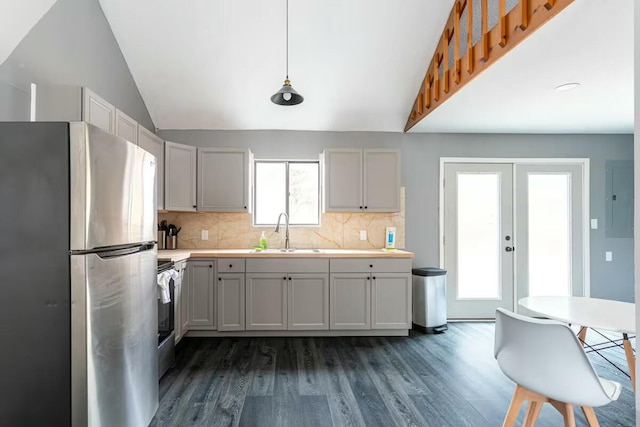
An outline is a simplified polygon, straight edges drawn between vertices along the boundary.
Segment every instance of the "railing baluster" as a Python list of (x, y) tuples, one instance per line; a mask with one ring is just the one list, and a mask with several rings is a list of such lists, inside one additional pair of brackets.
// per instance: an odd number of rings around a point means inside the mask
[(425, 103), (427, 109), (429, 109), (431, 105), (431, 92), (432, 76), (428, 75), (426, 82), (426, 89), (424, 93)]
[(473, 0), (467, 0), (466, 4), (467, 16), (468, 20), (467, 25), (468, 25), (467, 38), (467, 70), (469, 74), (473, 73), (474, 65), (473, 42)]
[(506, 4), (506, 0), (499, 0), (499, 14), (500, 36), (500, 40), (499, 44), (501, 47), (505, 47), (507, 43), (507, 27)]
[(455, 82), (457, 85), (460, 81), (460, 45), (460, 26), (461, 6), (460, 1), (457, 1), (455, 6), (456, 12), (454, 22), (454, 64)]
[(521, 7), (522, 13), (522, 21), (519, 29), (526, 30), (529, 24), (529, 13), (530, 15), (529, 6), (529, 0), (520, 0)]
[(486, 62), (489, 58), (489, 42), (488, 19), (488, 0), (482, 0), (482, 14), (481, 12), (482, 18), (482, 60)]
[(556, 1), (554, 0), (547, 0), (545, 7), (547, 10), (551, 10), (555, 5)]
[(444, 92), (447, 93), (449, 92), (449, 50), (450, 30), (449, 28), (445, 29), (444, 44), (444, 57), (443, 61), (444, 61), (443, 67), (444, 87)]

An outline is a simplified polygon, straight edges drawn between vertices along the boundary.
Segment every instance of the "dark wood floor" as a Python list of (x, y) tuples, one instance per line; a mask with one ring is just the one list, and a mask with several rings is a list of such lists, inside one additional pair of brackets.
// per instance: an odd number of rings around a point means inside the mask
[[(178, 348), (176, 364), (160, 381), (160, 406), (151, 426), (393, 426), (501, 426), (515, 385), (501, 373), (493, 357), (494, 327), (492, 323), (455, 323), (449, 325), (449, 331), (439, 335), (429, 335), (413, 332), (410, 337), (364, 338), (288, 338), (184, 339)], [(601, 426), (635, 426), (635, 405), (629, 379), (594, 355), (592, 360), (600, 376), (620, 382), (624, 388), (618, 401), (596, 410)], [(562, 418), (550, 405), (544, 405), (537, 426), (562, 426)], [(607, 356), (626, 367), (623, 352), (607, 349)], [(576, 411), (577, 425), (587, 425), (581, 411)]]

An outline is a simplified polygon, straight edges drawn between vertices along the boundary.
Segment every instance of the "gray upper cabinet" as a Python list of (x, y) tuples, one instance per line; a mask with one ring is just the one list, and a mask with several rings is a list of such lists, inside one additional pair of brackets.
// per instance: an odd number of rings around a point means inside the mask
[(31, 121), (84, 121), (116, 135), (116, 108), (91, 90), (85, 87), (66, 85), (37, 84), (31, 99), (32, 103), (31, 108), (32, 114)]
[(138, 145), (138, 123), (133, 119), (127, 115), (123, 112), (116, 108), (116, 119), (115, 134), (137, 145)]
[(400, 210), (400, 154), (399, 150), (375, 149), (366, 150), (352, 149), (329, 149), (324, 152), (325, 170), (325, 211), (330, 212), (396, 212)]
[(82, 114), (83, 120), (104, 130), (111, 133), (116, 134), (116, 108), (89, 89), (85, 87), (83, 90)]
[(198, 148), (198, 184), (197, 205), (199, 211), (224, 212), (248, 212), (250, 207), (251, 169), (251, 152), (247, 149), (207, 148)]
[(324, 155), (325, 169), (325, 210), (328, 212), (348, 212), (361, 211), (363, 207), (363, 165), (362, 150), (333, 149), (331, 150), (326, 150)]
[(400, 167), (400, 152), (396, 150), (364, 150), (363, 154), (364, 160), (364, 210), (368, 212), (395, 212), (400, 211), (400, 188), (401, 184)]
[(165, 141), (165, 183), (164, 183), (165, 195), (164, 201), (166, 210), (186, 211), (196, 211), (196, 171), (197, 151), (196, 147)]
[(157, 210), (164, 210), (164, 141), (160, 138), (142, 126), (138, 126), (138, 145), (142, 148), (155, 156), (157, 160), (156, 164), (157, 186)]

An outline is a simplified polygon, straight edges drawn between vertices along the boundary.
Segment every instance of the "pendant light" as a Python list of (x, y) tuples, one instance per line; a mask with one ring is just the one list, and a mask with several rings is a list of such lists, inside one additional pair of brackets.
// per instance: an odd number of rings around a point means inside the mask
[(288, 42), (289, 24), (288, 8), (289, 0), (286, 0), (286, 76), (283, 87), (269, 99), (274, 103), (280, 105), (296, 105), (302, 103), (304, 99), (291, 85), (288, 75), (288, 60), (289, 46)]

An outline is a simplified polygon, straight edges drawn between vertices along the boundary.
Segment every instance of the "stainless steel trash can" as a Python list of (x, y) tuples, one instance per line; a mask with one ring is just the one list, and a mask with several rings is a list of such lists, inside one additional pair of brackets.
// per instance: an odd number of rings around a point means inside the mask
[(412, 270), (413, 277), (412, 281), (413, 289), (413, 328), (432, 333), (441, 333), (447, 330), (447, 321), (446, 308), (447, 304), (446, 289), (446, 270), (435, 268), (416, 268)]

